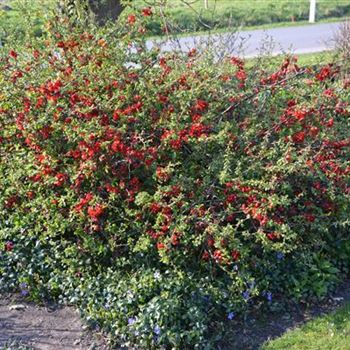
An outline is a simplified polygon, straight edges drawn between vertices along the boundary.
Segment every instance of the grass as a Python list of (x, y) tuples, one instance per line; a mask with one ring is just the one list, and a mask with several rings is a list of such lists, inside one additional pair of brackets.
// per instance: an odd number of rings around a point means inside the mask
[(9, 34), (15, 37), (22, 37), (26, 31), (31, 35), (38, 35), (42, 32), (40, 28), (43, 22), (43, 16), (52, 6), (52, 0), (8, 0), (5, 5), (10, 6), (11, 10), (7, 11), (0, 10), (0, 39), (6, 38)]
[[(247, 1), (239, 0), (208, 0), (208, 9), (204, 9), (204, 0), (170, 0), (165, 8), (165, 12), (171, 20), (173, 31), (179, 33), (188, 32), (186, 33), (200, 32), (208, 30), (214, 31), (225, 30), (232, 27), (243, 26), (244, 29), (261, 28), (260, 26), (269, 27), (292, 25), (302, 22), (307, 23), (309, 12), (309, 0), (251, 0)], [(334, 20), (350, 16), (350, 0), (317, 0), (317, 21)], [(151, 23), (150, 28), (153, 34), (161, 34), (161, 25), (159, 21), (155, 20)], [(136, 6), (140, 6), (145, 5), (146, 0), (135, 0)], [(186, 6), (183, 1), (191, 5)]]
[(328, 63), (332, 61), (334, 57), (334, 52), (332, 51), (324, 51), (322, 52), (306, 54), (296, 55), (298, 58), (298, 65), (301, 66), (305, 66)]
[[(332, 62), (336, 61), (335, 52), (330, 50), (329, 51), (325, 51), (314, 53), (295, 55), (298, 59), (298, 64), (300, 67), (326, 64)], [(270, 65), (276, 68), (280, 67), (282, 61), (285, 55), (277, 55), (273, 56), (263, 57), (252, 58), (246, 59), (246, 64), (247, 68), (251, 68), (257, 65), (261, 65), (261, 60), (268, 60)]]
[(263, 345), (262, 350), (281, 350), (285, 349), (292, 350), (350, 350), (350, 303), (337, 311), (309, 322), (299, 328), (288, 332), (280, 338), (270, 341)]
[[(341, 18), (337, 17), (331, 17), (329, 18), (321, 19), (314, 23), (315, 24), (310, 24), (307, 20), (303, 20), (295, 22), (279, 22), (266, 24), (247, 26), (240, 26), (230, 25), (229, 27), (221, 28), (214, 28), (211, 30), (201, 30), (190, 32), (186, 31), (174, 34), (174, 37), (179, 37), (198, 36), (212, 34), (223, 34), (229, 32), (233, 32), (237, 31), (242, 32), (257, 30), (264, 30), (276, 28), (292, 27), (303, 26), (310, 26), (319, 24), (324, 23), (333, 23), (343, 21), (350, 20), (350, 17), (345, 17)], [(156, 39), (160, 37), (160, 35), (151, 35), (150, 38), (152, 39)]]
[[(214, 33), (224, 32), (238, 27), (242, 30), (264, 29), (275, 27), (281, 27), (308, 24), (309, 0), (208, 0), (208, 9), (204, 9), (204, 0), (170, 0), (165, 8), (165, 12), (170, 20), (172, 32), (182, 35), (203, 34), (209, 30)], [(12, 11), (0, 11), (0, 28), (4, 35), (10, 31), (20, 32), (24, 25), (26, 16), (31, 15), (34, 25), (29, 25), (34, 32), (40, 32), (39, 28), (44, 13), (48, 11), (44, 8), (51, 7), (56, 0), (8, 0), (8, 4), (12, 7)], [(317, 22), (331, 22), (350, 17), (350, 0), (317, 0)], [(149, 25), (150, 35), (155, 36), (162, 34), (162, 22), (157, 14)], [(151, 4), (156, 0), (133, 0), (134, 6), (138, 8)], [(186, 6), (182, 1), (186, 1), (190, 5)]]

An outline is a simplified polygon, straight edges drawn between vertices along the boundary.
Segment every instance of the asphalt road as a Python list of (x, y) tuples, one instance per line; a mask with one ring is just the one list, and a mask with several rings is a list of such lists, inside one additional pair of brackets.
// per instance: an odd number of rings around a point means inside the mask
[[(336, 23), (327, 23), (307, 25), (288, 27), (230, 33), (210, 35), (204, 35), (189, 37), (183, 37), (158, 43), (163, 51), (171, 51), (176, 49), (186, 51), (192, 48), (204, 48), (208, 45), (214, 45), (217, 55), (234, 54), (246, 57), (253, 57), (258, 55), (263, 51), (271, 54), (275, 54), (287, 52), (292, 52), (296, 54), (317, 52), (333, 48), (332, 47), (333, 38), (339, 27), (341, 22)], [(155, 44), (148, 41), (148, 46), (152, 46)]]

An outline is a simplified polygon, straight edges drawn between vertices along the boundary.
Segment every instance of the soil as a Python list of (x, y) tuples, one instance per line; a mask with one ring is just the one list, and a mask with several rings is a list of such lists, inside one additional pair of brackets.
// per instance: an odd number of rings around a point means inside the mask
[(101, 350), (108, 349), (102, 338), (92, 334), (80, 318), (79, 313), (70, 307), (62, 307), (50, 304), (43, 306), (39, 306), (32, 303), (25, 302), (23, 298), (12, 295), (0, 298), (0, 349), (12, 342), (27, 346), (33, 349), (38, 350)]

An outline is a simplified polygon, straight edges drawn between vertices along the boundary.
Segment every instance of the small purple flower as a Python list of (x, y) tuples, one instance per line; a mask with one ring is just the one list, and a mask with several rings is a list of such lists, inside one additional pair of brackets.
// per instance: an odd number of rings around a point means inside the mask
[(153, 330), (156, 335), (159, 335), (161, 331), (160, 327), (157, 325), (153, 328), (155, 329)]
[(279, 259), (279, 261), (284, 259), (284, 254), (281, 252), (277, 252), (276, 257), (278, 261)]
[(270, 302), (272, 301), (272, 293), (271, 292), (267, 292), (266, 295), (266, 297), (269, 303)]
[(23, 282), (22, 284), (21, 282), (19, 286), (21, 290), (21, 295), (25, 297), (26, 296), (30, 293), (29, 292), (27, 288), (28, 287), (26, 283)]
[(228, 320), (232, 320), (235, 316), (235, 313), (231, 311), (232, 312), (229, 312), (227, 316)]
[(130, 317), (128, 320), (128, 325), (132, 325), (136, 322), (136, 318)]
[(247, 290), (243, 292), (243, 298), (246, 300), (248, 300), (250, 295), (249, 291)]
[(28, 290), (21, 290), (21, 296), (25, 297), (26, 296), (30, 293), (29, 292)]

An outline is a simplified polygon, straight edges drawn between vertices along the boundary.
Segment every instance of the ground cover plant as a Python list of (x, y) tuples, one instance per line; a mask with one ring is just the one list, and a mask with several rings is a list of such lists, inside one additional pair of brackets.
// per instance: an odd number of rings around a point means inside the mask
[(153, 10), (147, 7), (103, 28), (72, 26), (67, 20), (53, 19), (42, 36), (16, 47), (14, 43), (1, 48), (0, 108), (0, 289), (17, 291), (32, 299), (53, 298), (78, 306), (87, 321), (106, 332), (114, 343), (146, 348), (212, 349), (220, 345), (236, 320), (253, 310), (273, 308), (284, 300), (311, 301), (325, 296), (348, 271), (350, 248), (349, 235), (349, 105), (350, 83), (343, 68), (337, 63), (301, 69), (294, 57), (285, 57), (276, 69), (259, 63), (248, 69), (239, 57), (227, 57), (219, 61), (213, 53), (198, 51), (162, 53), (156, 48), (147, 51), (145, 43), (147, 25), (152, 21)]

